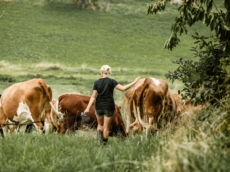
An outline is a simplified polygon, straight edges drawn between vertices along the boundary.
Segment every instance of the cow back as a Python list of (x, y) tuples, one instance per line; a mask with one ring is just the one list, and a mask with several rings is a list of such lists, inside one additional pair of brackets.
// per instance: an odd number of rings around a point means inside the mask
[[(46, 84), (44, 80), (35, 78), (27, 81), (14, 84), (6, 89), (3, 93), (1, 99), (2, 114), (3, 114), (10, 120), (14, 122), (20, 121), (20, 115), (23, 114), (27, 114), (28, 118), (32, 121), (37, 122), (35, 125), (37, 129), (43, 129), (43, 125), (41, 123), (44, 119), (46, 117), (46, 113), (49, 114), (51, 109), (49, 102), (52, 98), (52, 91), (50, 87)], [(2, 120), (1, 123), (3, 122)]]

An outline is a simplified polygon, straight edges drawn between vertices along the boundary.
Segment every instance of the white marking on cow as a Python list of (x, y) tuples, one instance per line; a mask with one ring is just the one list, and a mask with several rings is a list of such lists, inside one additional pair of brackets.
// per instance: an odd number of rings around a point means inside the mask
[(154, 78), (151, 78), (158, 87), (160, 85), (160, 81)]
[(33, 121), (33, 119), (29, 108), (27, 104), (22, 102), (20, 102), (17, 110), (17, 116), (14, 116), (13, 120), (18, 122), (21, 123), (31, 121)]
[(26, 124), (24, 125), (20, 125), (21, 124), (28, 122), (34, 121), (33, 120), (33, 118), (32, 118), (30, 110), (27, 104), (22, 102), (20, 102), (17, 110), (17, 116), (15, 116), (13, 117), (13, 121), (19, 122), (18, 123), (19, 125), (13, 125), (16, 123), (14, 122), (13, 122), (8, 119), (6, 120), (6, 124), (11, 124), (4, 127), (5, 128), (4, 130), (4, 134), (10, 133), (14, 131), (15, 131), (15, 133), (19, 132), (23, 132), (24, 133), (26, 128)]

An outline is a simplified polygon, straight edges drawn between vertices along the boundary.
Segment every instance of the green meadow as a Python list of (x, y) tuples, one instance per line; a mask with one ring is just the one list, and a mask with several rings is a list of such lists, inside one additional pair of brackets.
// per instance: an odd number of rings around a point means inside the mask
[[(164, 78), (165, 73), (176, 68), (172, 61), (181, 57), (194, 59), (190, 51), (193, 41), (189, 35), (183, 36), (180, 46), (173, 51), (164, 49), (164, 43), (169, 37), (171, 33), (170, 28), (176, 15), (177, 5), (169, 6), (169, 9), (157, 15), (147, 15), (146, 9), (149, 1), (135, 1), (135, 4), (130, 1), (118, 1), (111, 4), (109, 12), (104, 11), (108, 1), (101, 1), (100, 8), (92, 9), (80, 9), (70, 1), (61, 1), (55, 0), (50, 2), (34, 0), (31, 1), (25, 0), (23, 1), (2, 1), (0, 8), (0, 27), (1, 31), (0, 35), (1, 39), (0, 46), (0, 66), (2, 81), (7, 79), (14, 82), (22, 81), (34, 77), (42, 77), (52, 86), (55, 97), (64, 92), (70, 92), (74, 91), (86, 94), (90, 94), (91, 86), (94, 80), (99, 77), (99, 69), (103, 64), (107, 64), (112, 67), (113, 77), (123, 84), (130, 82), (137, 76), (148, 77)], [(0, 89), (1, 93), (8, 86), (3, 82)], [(202, 25), (192, 29), (190, 35)], [(171, 89), (175, 88), (170, 81)]]
[[(110, 5), (110, 10), (106, 11), (107, 1), (100, 0), (97, 7), (88, 6), (84, 10), (71, 0), (0, 0), (0, 94), (12, 84), (37, 77), (42, 78), (51, 86), (54, 100), (63, 93), (79, 93), (91, 96), (93, 82), (100, 77), (99, 68), (106, 63), (112, 67), (112, 77), (122, 84), (126, 84), (134, 80), (137, 76), (161, 78), (168, 81), (170, 89), (174, 92), (183, 87), (182, 83), (177, 81), (173, 83), (165, 78), (165, 74), (169, 71), (175, 70), (177, 66), (171, 62), (181, 57), (192, 60), (196, 60), (190, 50), (194, 44), (191, 35), (196, 32), (209, 34), (209, 30), (200, 23), (193, 27), (188, 29), (188, 35), (182, 35), (180, 45), (172, 51), (164, 49), (164, 43), (169, 37), (171, 33), (170, 29), (177, 14), (178, 5), (168, 4), (167, 9), (155, 15), (147, 15), (147, 5), (154, 1), (142, 0), (114, 0)], [(53, 171), (57, 172), (74, 171), (103, 171), (126, 172), (133, 171), (170, 172), (229, 171), (230, 165), (228, 121), (224, 120), (230, 111), (228, 98), (222, 102), (223, 106), (219, 110), (208, 106), (207, 110), (197, 113), (188, 112), (179, 118), (174, 126), (161, 130), (151, 136), (139, 135), (125, 139), (113, 137), (109, 138), (108, 145), (102, 147), (97, 144), (95, 130), (79, 130), (73, 135), (58, 136), (54, 134), (48, 134), (40, 135), (35, 132), (24, 134), (17, 134), (4, 138), (0, 138), (0, 171), (20, 172)], [(123, 114), (123, 100), (124, 92), (115, 91), (115, 98), (116, 104), (121, 105)]]

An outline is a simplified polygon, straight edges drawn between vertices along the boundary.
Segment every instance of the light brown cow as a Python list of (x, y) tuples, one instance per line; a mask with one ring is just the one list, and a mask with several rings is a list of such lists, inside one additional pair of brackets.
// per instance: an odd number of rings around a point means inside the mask
[(162, 127), (173, 121), (176, 116), (178, 115), (177, 104), (171, 91), (169, 90), (167, 82), (165, 80), (152, 78), (145, 78), (147, 79), (142, 79), (130, 90), (126, 92), (124, 99), (124, 114), (126, 118), (126, 133), (129, 134), (131, 128), (133, 134), (137, 133), (138, 131), (142, 131), (143, 128), (146, 129), (147, 134), (149, 130), (154, 130), (158, 128)]
[[(57, 133), (65, 133), (67, 129), (72, 133), (79, 128), (83, 126), (87, 126), (91, 128), (95, 128), (96, 130), (97, 125), (97, 121), (95, 113), (94, 104), (91, 107), (89, 114), (86, 114), (90, 117), (88, 122), (83, 122), (81, 115), (81, 114), (86, 108), (89, 102), (90, 98), (90, 96), (88, 96), (80, 94), (62, 94), (58, 99), (53, 101), (53, 104), (60, 115), (60, 112), (62, 115), (57, 116), (55, 111), (51, 110), (51, 119), (57, 130)], [(111, 126), (110, 135), (111, 136), (115, 136), (120, 135), (124, 137), (126, 136), (125, 131), (125, 126), (120, 111), (121, 107), (117, 105), (115, 105), (115, 110)]]
[(46, 84), (44, 80), (35, 78), (27, 81), (14, 84), (6, 89), (3, 93), (1, 97), (0, 104), (0, 124), (1, 124), (0, 128), (3, 128), (4, 134), (5, 135), (9, 134), (10, 132), (20, 128), (20, 130), (25, 131), (26, 124), (33, 123), (35, 127), (38, 131), (42, 132), (44, 128), (43, 123), (47, 116), (50, 115), (52, 95), (52, 91), (50, 87)]
[(173, 94), (174, 97), (176, 101), (178, 109), (177, 107), (177, 109), (178, 113), (177, 111), (178, 115), (180, 115), (186, 113), (188, 113), (202, 110), (205, 106), (206, 105), (198, 105), (196, 106), (191, 104), (189, 100), (190, 99), (182, 99), (182, 96), (179, 94)]

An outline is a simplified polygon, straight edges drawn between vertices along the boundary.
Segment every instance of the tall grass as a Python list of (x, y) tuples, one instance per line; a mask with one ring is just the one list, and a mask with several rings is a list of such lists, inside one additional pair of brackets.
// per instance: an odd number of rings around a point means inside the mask
[(226, 103), (230, 100), (228, 98), (223, 104), (222, 108), (216, 109), (210, 107), (206, 110), (199, 113), (187, 113), (182, 116), (174, 126), (161, 130), (153, 135), (146, 136), (142, 135), (138, 135), (124, 139), (114, 137), (110, 137), (107, 146), (98, 146), (96, 138), (96, 131), (87, 130), (79, 130), (73, 135), (69, 135), (59, 136), (54, 134), (40, 135), (34, 133), (13, 135), (4, 139), (0, 138), (1, 144), (1, 162), (0, 160), (1, 171), (84, 171), (165, 171), (167, 172), (176, 171), (180, 172), (189, 171), (229, 171), (230, 146), (229, 135), (224, 128), (223, 118), (229, 117), (229, 111), (225, 112), (230, 108)]

